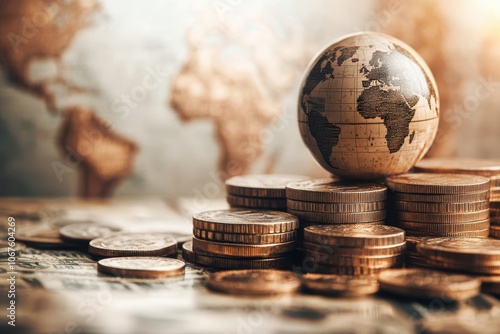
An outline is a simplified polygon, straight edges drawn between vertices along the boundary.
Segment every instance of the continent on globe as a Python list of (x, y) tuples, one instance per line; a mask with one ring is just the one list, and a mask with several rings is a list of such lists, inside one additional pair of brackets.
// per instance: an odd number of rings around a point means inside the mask
[(421, 159), (429, 148), (435, 136), (439, 120), (439, 100), (433, 76), (425, 63), (415, 51), (402, 42), (389, 36), (375, 33), (360, 33), (345, 37), (329, 46), (310, 64), (303, 81), (300, 92), (298, 117), (300, 130), (304, 141), (316, 159), (325, 169), (339, 176), (358, 178), (377, 178), (406, 172)]

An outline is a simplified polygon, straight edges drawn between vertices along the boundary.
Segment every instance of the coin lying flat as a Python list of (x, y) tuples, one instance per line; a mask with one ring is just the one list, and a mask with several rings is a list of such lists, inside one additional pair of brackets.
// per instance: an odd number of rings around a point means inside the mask
[(278, 256), (294, 250), (297, 244), (296, 241), (292, 241), (283, 243), (255, 245), (250, 244), (224, 243), (209, 241), (196, 238), (193, 238), (193, 249), (195, 253), (203, 255), (212, 256), (239, 257), (269, 257)]
[(295, 274), (291, 272), (275, 270), (233, 270), (214, 273), (209, 276), (207, 280), (207, 286), (211, 289), (234, 294), (255, 295), (272, 295), (277, 294), (290, 293), (298, 291), (301, 285), (301, 279)]
[(424, 269), (414, 269), (395, 269), (382, 271), (378, 277), (380, 285), (380, 289), (392, 293), (403, 296), (418, 298), (445, 298), (457, 300), (463, 300), (479, 295), (481, 283), (478, 279), (465, 275), (445, 273), (437, 271)]
[(424, 159), (417, 163), (414, 167), (416, 171), (421, 172), (443, 173), (464, 174), (471, 174), (491, 177), (492, 176), (500, 175), (500, 160), (465, 158), (434, 158), (430, 159)]
[(461, 213), (474, 212), (486, 210), (489, 208), (489, 202), (485, 200), (485, 201), (472, 202), (458, 203), (447, 202), (443, 203), (419, 202), (395, 201), (394, 206), (396, 210), (409, 212), (422, 213)]
[(225, 181), (226, 185), (227, 193), (237, 196), (267, 198), (285, 198), (285, 188), (288, 183), (309, 179), (309, 177), (297, 175), (275, 174), (265, 174), (263, 175), (248, 175), (231, 177)]
[(152, 278), (169, 277), (183, 275), (185, 270), (185, 262), (175, 259), (163, 257), (118, 257), (116, 258), (108, 258), (99, 260), (97, 266), (99, 272), (125, 277)]
[(286, 195), (287, 199), (291, 199), (299, 201), (310, 202), (334, 203), (339, 202), (371, 202), (384, 201), (387, 197), (387, 187), (377, 183), (366, 183), (343, 181), (336, 179), (316, 179), (289, 183), (286, 188)]
[(338, 275), (332, 275), (308, 273), (303, 276), (303, 283), (305, 288), (310, 291), (322, 294), (351, 297), (367, 295), (376, 293), (379, 288), (378, 280), (372, 276), (360, 276)]
[(486, 210), (474, 212), (462, 213), (421, 213), (400, 211), (396, 211), (395, 214), (399, 220), (404, 221), (414, 222), (431, 223), (435, 223), (440, 224), (472, 222), (477, 221), (488, 219), (490, 215), (488, 208)]
[(266, 209), (270, 210), (277, 209), (279, 210), (286, 209), (286, 198), (274, 199), (263, 198), (249, 197), (243, 197), (231, 195), (227, 195), (227, 201), (230, 206), (235, 207), (244, 207), (253, 208)]
[(386, 217), (386, 211), (382, 210), (369, 212), (345, 213), (314, 212), (297, 211), (288, 208), (287, 212), (292, 214), (300, 218), (300, 220), (328, 224), (339, 224), (360, 223), (364, 223), (384, 220)]
[(360, 248), (352, 247), (344, 247), (337, 245), (323, 245), (305, 241), (302, 244), (304, 248), (317, 252), (329, 254), (334, 254), (366, 256), (381, 256), (396, 255), (403, 254), (406, 250), (406, 242), (398, 244), (385, 246), (373, 247), (364, 247)]
[(459, 194), (419, 194), (399, 192), (395, 192), (392, 194), (396, 201), (418, 202), (435, 203), (463, 203), (483, 201), (488, 201), (490, 197), (490, 191), (484, 191), (480, 192)]
[(384, 210), (386, 207), (386, 201), (370, 202), (348, 203), (329, 203), (309, 202), (305, 202), (289, 199), (285, 202), (287, 202), (287, 208), (298, 211), (320, 212), (337, 213), (348, 213), (367, 212)]
[(405, 238), (405, 232), (399, 228), (383, 225), (373, 225), (354, 224), (350, 225), (317, 225), (304, 228), (304, 240), (312, 242), (327, 245), (336, 245), (348, 247), (368, 247), (394, 245), (403, 243)]
[(193, 233), (196, 238), (221, 242), (235, 243), (250, 244), (272, 244), (293, 241), (297, 239), (297, 231), (285, 232), (281, 233), (263, 234), (238, 234), (224, 233), (209, 231), (201, 230), (194, 228)]
[(489, 219), (485, 219), (487, 220), (469, 222), (465, 223), (452, 223), (448, 224), (434, 223), (409, 222), (405, 221), (399, 221), (398, 226), (406, 230), (408, 229), (410, 230), (419, 231), (426, 232), (424, 231), (439, 233), (437, 232), (452, 233), (458, 233), (472, 231), (482, 230), (490, 228), (490, 223)]
[(77, 223), (73, 224), (67, 225), (61, 228), (59, 232), (61, 237), (66, 240), (70, 242), (83, 243), (87, 243), (94, 239), (101, 237), (107, 236), (121, 231), (121, 229), (115, 227), (97, 224), (85, 223)]
[(425, 194), (458, 194), (480, 192), (487, 192), (490, 188), (490, 180), (486, 177), (472, 175), (452, 174), (414, 173), (416, 174), (406, 174), (388, 177), (386, 181), (391, 189), (399, 192)]
[(197, 229), (225, 233), (250, 234), (263, 234), (289, 232), (297, 229), (299, 225), (297, 217), (287, 213), (276, 211), (271, 211), (247, 209), (230, 209), (228, 210), (218, 210), (201, 212), (193, 215), (193, 227)]
[(164, 234), (160, 233), (156, 234), (132, 233), (120, 233), (105, 237), (94, 239), (89, 244), (89, 253), (95, 255), (106, 257), (142, 256), (169, 256), (177, 253), (177, 241), (169, 234)]
[(26, 243), (29, 246), (37, 248), (58, 249), (67, 248), (68, 244), (61, 238), (57, 229), (47, 228), (42, 228), (28, 231), (21, 231), (16, 234), (16, 240)]

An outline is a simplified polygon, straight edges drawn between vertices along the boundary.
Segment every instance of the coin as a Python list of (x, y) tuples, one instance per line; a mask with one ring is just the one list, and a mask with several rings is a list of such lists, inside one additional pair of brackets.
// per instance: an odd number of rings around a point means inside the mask
[(245, 207), (263, 209), (286, 209), (286, 198), (276, 199), (259, 198), (251, 197), (243, 197), (231, 195), (227, 195), (227, 201), (230, 206), (235, 207)]
[(68, 248), (68, 244), (61, 238), (57, 229), (46, 227), (42, 227), (27, 231), (19, 231), (16, 235), (16, 240), (26, 243), (29, 246), (37, 248), (58, 249)]
[(417, 245), (418, 252), (424, 256), (435, 260), (446, 261), (463, 262), (476, 265), (492, 265), (490, 264), (500, 265), (500, 240), (493, 239), (471, 238), (456, 238), (444, 237), (442, 238), (430, 238), (423, 241)]
[(334, 266), (322, 264), (315, 262), (307, 263), (309, 262), (303, 262), (302, 267), (303, 271), (307, 273), (331, 274), (342, 275), (357, 275), (355, 276), (364, 275), (377, 275), (384, 270), (388, 268), (375, 268), (364, 266), (358, 266), (354, 267), (350, 266)]
[(500, 239), (500, 227), (496, 226), (492, 226), (490, 227), (489, 236), (496, 239)]
[(423, 240), (424, 240), (425, 237), (421, 237), (411, 236), (406, 235), (405, 239), (406, 243), (406, 249), (408, 253), (417, 253), (417, 244)]
[(472, 222), (482, 220), (489, 219), (489, 209), (475, 212), (461, 213), (421, 213), (401, 211), (396, 211), (395, 216), (401, 221), (431, 223), (441, 224), (460, 223)]
[(456, 203), (449, 202), (441, 203), (419, 202), (395, 201), (394, 206), (395, 209), (401, 211), (421, 213), (452, 213), (473, 212), (485, 210), (489, 208), (489, 202), (487, 201), (472, 202)]
[(289, 268), (293, 263), (293, 257), (289, 255), (276, 257), (262, 258), (233, 258), (213, 256), (208, 256), (199, 254), (195, 254), (195, 260), (191, 262), (201, 265), (222, 269), (276, 269)]
[(419, 172), (446, 173), (479, 175), (488, 177), (500, 175), (500, 160), (465, 158), (433, 158), (431, 159), (423, 159), (414, 166), (415, 170)]
[(230, 209), (228, 210), (220, 210), (200, 212), (193, 215), (193, 226), (198, 229), (226, 233), (253, 234), (263, 234), (289, 232), (297, 229), (299, 224), (297, 217), (287, 213), (276, 211), (268, 211), (249, 209)]
[(365, 183), (349, 181), (342, 181), (338, 179), (316, 179), (289, 183), (286, 188), (286, 198), (306, 202), (336, 203), (341, 202), (371, 202), (384, 201), (387, 197), (387, 187), (377, 183)]
[(278, 256), (291, 251), (295, 249), (297, 244), (296, 241), (293, 241), (281, 243), (257, 245), (232, 243), (223, 243), (204, 240), (196, 238), (193, 238), (193, 250), (196, 254), (200, 254), (208, 256), (242, 257), (267, 257)]
[(309, 177), (297, 175), (275, 174), (266, 174), (262, 175), (248, 175), (231, 177), (225, 181), (226, 185), (227, 193), (232, 195), (248, 197), (271, 198), (285, 198), (285, 186), (289, 183), (309, 179)]
[(490, 188), (490, 180), (486, 177), (471, 175), (451, 174), (414, 173), (416, 174), (406, 174), (388, 177), (386, 181), (389, 187), (395, 191), (407, 193), (430, 194), (458, 194), (480, 192), (487, 192)]
[(192, 241), (189, 241), (182, 244), (182, 256), (184, 260), (188, 262), (195, 263), (196, 261), (196, 254), (193, 252), (192, 247)]
[(479, 295), (481, 283), (479, 280), (472, 277), (460, 274), (454, 274), (425, 269), (415, 269), (400, 269), (384, 270), (378, 277), (381, 290), (403, 296), (417, 298), (426, 298), (430, 299), (437, 298), (444, 298), (456, 300), (463, 300)]
[(429, 258), (424, 258), (426, 266), (442, 270), (452, 271), (457, 272), (455, 271), (465, 272), (473, 274), (486, 275), (500, 275), (500, 266), (496, 265), (477, 265), (469, 263), (460, 262), (452, 261), (442, 261)]
[(303, 276), (303, 283), (305, 288), (310, 291), (321, 294), (352, 297), (367, 295), (377, 293), (379, 286), (376, 277), (368, 276), (332, 275), (308, 273)]
[(318, 263), (336, 266), (350, 266), (354, 267), (359, 266), (364, 266), (374, 268), (387, 268), (397, 264), (403, 262), (404, 258), (404, 254), (383, 256), (366, 256), (343, 254), (332, 254), (319, 252), (307, 249), (305, 251), (305, 257), (309, 258)]
[(376, 225), (351, 224), (347, 225), (319, 225), (306, 227), (304, 230), (304, 240), (324, 245), (337, 245), (347, 247), (375, 247), (380, 246), (395, 245), (403, 243), (405, 238), (405, 232), (399, 228), (383, 225)]
[(404, 229), (407, 236), (424, 237), (443, 237), (462, 238), (469, 237), (484, 238), (488, 237), (489, 233), (489, 229), (478, 230), (476, 231), (452, 232), (454, 233), (448, 232), (439, 232), (421, 231), (417, 231), (408, 229)]
[(291, 272), (275, 270), (232, 270), (230, 271), (224, 271), (211, 274), (207, 279), (207, 287), (214, 290), (235, 294), (254, 295), (271, 295), (296, 292), (300, 289), (301, 281), (297, 275)]
[(126, 277), (149, 278), (155, 278), (175, 276), (183, 275), (185, 270), (185, 262), (175, 259), (163, 257), (118, 257), (116, 258), (108, 258), (99, 260), (97, 264), (97, 268), (99, 272)]
[(287, 208), (298, 211), (320, 212), (337, 213), (348, 213), (367, 212), (384, 210), (386, 206), (386, 201), (371, 202), (349, 203), (330, 203), (308, 202), (296, 201), (288, 198), (287, 203)]
[(475, 278), (479, 279), (481, 282), (481, 291), (484, 293), (492, 294), (497, 296), (500, 295), (500, 276), (480, 276)]
[(403, 254), (406, 250), (406, 242), (394, 245), (383, 246), (375, 247), (364, 247), (360, 248), (352, 247), (345, 247), (337, 245), (323, 245), (305, 241), (303, 243), (303, 247), (312, 251), (330, 254), (354, 255), (367, 256), (379, 256), (396, 255)]
[(84, 223), (76, 223), (62, 227), (59, 231), (61, 237), (69, 242), (78, 243), (88, 244), (92, 240), (101, 237), (107, 236), (117, 232), (121, 231), (121, 229), (115, 227), (98, 224)]
[(120, 233), (92, 240), (89, 244), (89, 253), (94, 255), (106, 257), (142, 256), (169, 256), (177, 253), (177, 241), (169, 234), (158, 233), (156, 234), (134, 233)]
[(393, 192), (394, 199), (397, 201), (420, 202), (441, 203), (463, 203), (483, 201), (488, 201), (490, 197), (489, 191), (485, 191), (481, 192), (460, 194), (420, 194), (397, 192)]
[(386, 219), (386, 211), (382, 210), (369, 212), (347, 213), (339, 213), (317, 212), (312, 212), (298, 211), (287, 208), (287, 212), (296, 216), (301, 220), (326, 224), (338, 224), (361, 223), (379, 221)]
[(485, 220), (463, 223), (449, 223), (451, 224), (411, 222), (403, 221), (398, 222), (398, 227), (415, 231), (430, 232), (434, 232), (455, 233), (473, 231), (488, 229), (490, 226), (490, 219)]
[(194, 236), (200, 239), (211, 240), (221, 242), (237, 243), (248, 244), (272, 244), (293, 241), (297, 240), (297, 231), (285, 232), (281, 233), (265, 234), (239, 234), (223, 233), (210, 231), (200, 230), (195, 228), (193, 231)]

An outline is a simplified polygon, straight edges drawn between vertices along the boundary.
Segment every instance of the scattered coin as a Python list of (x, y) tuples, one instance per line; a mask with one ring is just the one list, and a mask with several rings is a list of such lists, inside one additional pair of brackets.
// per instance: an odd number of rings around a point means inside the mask
[(400, 269), (384, 270), (378, 277), (380, 285), (380, 289), (392, 293), (403, 296), (417, 298), (426, 298), (430, 299), (437, 298), (444, 298), (458, 300), (463, 300), (479, 295), (481, 283), (479, 280), (469, 276), (458, 274), (445, 273), (432, 270), (420, 269)]
[(68, 248), (68, 244), (61, 238), (57, 229), (53, 229), (48, 227), (44, 227), (28, 231), (19, 231), (16, 235), (16, 240), (26, 243), (26, 245), (37, 248), (57, 249)]
[(275, 174), (266, 174), (262, 175), (248, 175), (231, 177), (225, 181), (228, 194), (246, 197), (271, 198), (285, 198), (285, 188), (288, 183), (309, 179), (309, 177), (297, 175)]
[(472, 175), (452, 174), (415, 173), (388, 177), (386, 181), (390, 188), (395, 191), (406, 193), (431, 194), (456, 194), (480, 192), (487, 192), (490, 188), (490, 180), (486, 177)]
[(271, 295), (295, 292), (300, 289), (301, 281), (297, 275), (291, 272), (275, 270), (232, 270), (214, 273), (209, 276), (207, 280), (207, 286), (211, 289), (223, 292), (235, 294), (254, 295)]
[(370, 276), (359, 276), (337, 275), (318, 274), (308, 273), (303, 276), (303, 283), (305, 288), (310, 291), (321, 294), (350, 297), (362, 296), (376, 293), (379, 289), (379, 285), (376, 277)]
[(185, 270), (185, 263), (179, 260), (165, 257), (119, 257), (115, 258), (108, 258), (99, 260), (97, 266), (99, 272), (126, 277), (149, 278), (155, 278), (176, 276), (183, 275)]
[(280, 233), (264, 234), (239, 234), (225, 233), (201, 230), (194, 228), (193, 233), (196, 238), (207, 240), (222, 242), (234, 243), (251, 244), (271, 244), (287, 242), (294, 241), (297, 239), (297, 232), (293, 231)]
[(274, 257), (292, 251), (296, 248), (296, 241), (285, 242), (283, 243), (255, 245), (249, 244), (224, 243), (209, 241), (196, 238), (193, 238), (193, 250), (196, 254), (200, 254), (210, 256), (242, 257)]
[(165, 234), (159, 233), (155, 234), (135, 233), (120, 233), (92, 240), (89, 244), (89, 253), (94, 255), (106, 257), (142, 256), (169, 256), (177, 253), (177, 241), (169, 234)]
[(67, 225), (61, 228), (59, 232), (61, 237), (68, 242), (88, 244), (92, 240), (101, 237), (107, 236), (121, 231), (121, 229), (115, 227), (98, 224), (86, 223), (77, 223), (73, 224)]

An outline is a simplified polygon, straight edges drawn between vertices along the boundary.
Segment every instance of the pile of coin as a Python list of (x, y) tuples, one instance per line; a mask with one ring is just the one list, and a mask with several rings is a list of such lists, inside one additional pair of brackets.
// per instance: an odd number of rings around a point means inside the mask
[(405, 230), (407, 235), (414, 236), (453, 237), (488, 237), (490, 222), (489, 215), (489, 200), (490, 180), (485, 177), (472, 175), (452, 174), (415, 173), (389, 177), (386, 181), (392, 192), (393, 202), (390, 204), (394, 207), (393, 216), (393, 224)]
[(491, 183), (490, 204), (490, 236), (496, 238), (500, 238), (500, 160), (461, 158), (435, 158), (433, 159), (425, 159), (419, 162), (415, 167), (416, 170), (422, 172), (435, 173), (468, 174), (482, 176), (490, 178)]
[(227, 200), (231, 207), (249, 208), (286, 211), (286, 201), (285, 186), (291, 182), (308, 179), (308, 177), (296, 175), (267, 174), (263, 175), (251, 175), (237, 176), (227, 179), (225, 183), (226, 184)]
[(404, 231), (395, 227), (383, 225), (348, 224), (324, 225), (309, 226), (304, 229), (304, 240), (305, 256), (302, 262), (302, 269), (306, 272), (347, 275), (370, 275), (379, 273), (383, 269), (401, 266), (404, 261), (406, 247)]
[(201, 265), (229, 269), (265, 269), (289, 267), (293, 259), (291, 253), (296, 249), (298, 220), (295, 216), (279, 211), (268, 211), (248, 209), (231, 209), (227, 210), (218, 210), (201, 212), (193, 215), (193, 236), (192, 245), (188, 244), (183, 246), (183, 255), (191, 261)]

